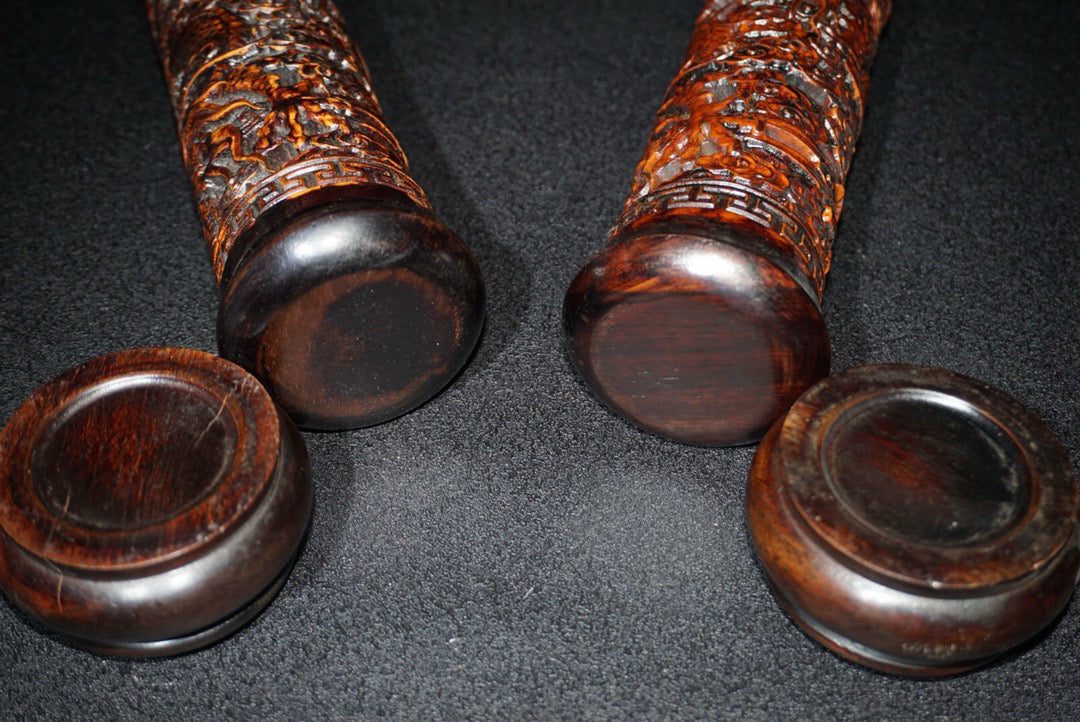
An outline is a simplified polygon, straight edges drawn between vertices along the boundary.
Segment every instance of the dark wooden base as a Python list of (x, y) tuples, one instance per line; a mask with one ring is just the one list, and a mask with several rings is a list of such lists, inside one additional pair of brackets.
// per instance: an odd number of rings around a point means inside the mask
[(314, 191), (264, 213), (252, 233), (232, 250), (225, 275), (218, 325), (220, 352), (256, 375), (299, 426), (314, 429), (342, 429), (369, 426), (397, 417), (431, 398), (459, 372), (477, 343), (483, 322), (484, 292), (478, 265), (467, 247), (448, 228), (400, 194), (383, 188), (343, 186)]
[(783, 596), (771, 580), (767, 578), (770, 589), (790, 619), (810, 638), (847, 660), (887, 674), (922, 678), (947, 676), (964, 673), (980, 667), (997, 658), (998, 654), (965, 660), (961, 663), (949, 663), (938, 665), (922, 660), (915, 662), (911, 660), (887, 654), (819, 625), (813, 617), (792, 606), (787, 597)]
[(828, 373), (830, 356), (827, 332), (813, 293), (785, 263), (769, 254), (765, 244), (724, 229), (669, 225), (640, 229), (628, 237), (615, 240), (585, 264), (569, 286), (564, 305), (564, 330), (570, 358), (591, 390), (617, 414), (648, 431), (685, 443), (708, 445), (735, 445), (755, 442), (809, 385)]

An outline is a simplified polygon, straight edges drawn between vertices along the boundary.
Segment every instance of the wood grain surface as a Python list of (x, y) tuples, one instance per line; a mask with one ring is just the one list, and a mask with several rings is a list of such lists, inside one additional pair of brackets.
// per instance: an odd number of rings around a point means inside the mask
[(407, 412), (440, 391), (462, 367), (475, 346), (483, 321), (484, 292), (479, 267), (469, 248), (433, 215), (424, 193), (408, 174), (405, 153), (383, 120), (363, 59), (347, 33), (337, 7), (328, 0), (253, 1), (148, 0), (146, 7), (176, 119), (181, 149), (223, 299), (218, 317), (219, 351), (256, 375), (294, 420), (306, 428), (341, 429), (374, 425)]
[(853, 368), (826, 379), (808, 391), (770, 431), (756, 452), (747, 495), (747, 520), (753, 543), (778, 601), (807, 633), (841, 655), (882, 671), (917, 676), (948, 675), (977, 667), (1031, 639), (1060, 613), (1073, 593), (1080, 567), (1080, 526), (1077, 521), (1080, 490), (1064, 447), (1042, 421), (1005, 394), (978, 381), (940, 369), (899, 364), (881, 364)]

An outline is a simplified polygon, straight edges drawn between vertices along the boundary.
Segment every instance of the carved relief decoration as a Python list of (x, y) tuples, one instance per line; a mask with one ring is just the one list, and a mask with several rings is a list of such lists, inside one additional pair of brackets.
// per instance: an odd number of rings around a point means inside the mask
[(844, 197), (844, 181), (861, 124), (869, 71), (880, 31), (891, 9), (891, 0), (709, 0), (697, 21), (691, 44), (661, 107), (643, 158), (635, 173), (632, 193), (612, 234), (623, 233), (652, 219), (692, 216), (744, 228), (749, 226), (797, 263), (820, 296), (830, 261), (831, 246)]
[(272, 2), (248, 0), (147, 0), (147, 11), (175, 111), (185, 164), (192, 183), (196, 204), (210, 248), (215, 276), (220, 282), (230, 248), (268, 207), (320, 187), (347, 184), (376, 184), (398, 189), (424, 208), (429, 207), (422, 189), (408, 176), (406, 156), (382, 119), (365, 64), (346, 32), (339, 11), (329, 0), (289, 0)]

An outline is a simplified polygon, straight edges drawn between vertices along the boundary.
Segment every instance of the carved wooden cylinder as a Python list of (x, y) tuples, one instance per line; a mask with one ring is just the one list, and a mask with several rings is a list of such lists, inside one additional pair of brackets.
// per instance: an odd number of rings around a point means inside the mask
[(478, 339), (483, 316), (483, 289), (478, 266), (468, 248), (434, 217), (422, 189), (408, 176), (406, 156), (383, 120), (363, 60), (346, 33), (339, 11), (329, 0), (147, 0), (148, 15), (173, 105), (184, 159), (222, 294), (218, 328), (221, 353), (252, 371), (300, 424), (312, 428), (343, 428), (370, 425), (404, 413), (441, 389), (461, 368)]
[(690, 47), (660, 109), (628, 201), (606, 247), (583, 267), (569, 287), (564, 308), (564, 324), (571, 358), (590, 387), (611, 409), (647, 430), (684, 442), (715, 445), (756, 441), (801, 392), (829, 371), (829, 344), (819, 305), (844, 192), (843, 185), (860, 127), (871, 62), (892, 2), (888, 0), (798, 0), (761, 3), (748, 0), (709, 0), (697, 21)]

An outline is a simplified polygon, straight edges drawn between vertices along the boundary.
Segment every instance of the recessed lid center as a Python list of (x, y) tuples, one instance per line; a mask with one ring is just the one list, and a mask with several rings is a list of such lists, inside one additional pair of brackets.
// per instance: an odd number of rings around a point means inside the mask
[(965, 401), (934, 391), (909, 390), (879, 397), (850, 409), (830, 428), (822, 448), (822, 465), (829, 484), (848, 511), (880, 532), (922, 545), (947, 546), (973, 545), (990, 541), (1020, 520), (1027, 506), (1028, 485), (1018, 449), (1004, 430)]
[(171, 519), (200, 501), (215, 488), (236, 452), (236, 434), (231, 418), (204, 393), (191, 385), (147, 375), (123, 378), (91, 388), (45, 428), (32, 458), (34, 486), (39, 497), (59, 519), (100, 530), (129, 530), (150, 526)]

